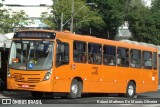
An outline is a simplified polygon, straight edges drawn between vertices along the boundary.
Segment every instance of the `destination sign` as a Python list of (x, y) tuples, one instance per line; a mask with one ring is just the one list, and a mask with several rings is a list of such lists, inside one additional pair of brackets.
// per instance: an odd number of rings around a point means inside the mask
[(27, 31), (25, 32), (17, 32), (15, 33), (13, 38), (21, 38), (34, 39), (55, 39), (56, 33), (50, 32), (45, 32), (31, 31)]

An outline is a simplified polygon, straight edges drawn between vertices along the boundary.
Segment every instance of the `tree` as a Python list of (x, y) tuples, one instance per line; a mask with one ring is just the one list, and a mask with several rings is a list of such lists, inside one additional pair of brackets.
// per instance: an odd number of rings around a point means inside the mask
[[(159, 20), (158, 13), (154, 13), (153, 10), (147, 7), (139, 0), (134, 0), (134, 3), (133, 1), (131, 6), (130, 8), (129, 6), (130, 10), (126, 17), (126, 21), (127, 19), (129, 23), (129, 28), (132, 33), (132, 34), (134, 38), (134, 40), (141, 42), (145, 42), (155, 44), (160, 44), (160, 40), (159, 42), (160, 36), (160, 32), (158, 26), (160, 25), (158, 24)], [(160, 0), (156, 0), (158, 1)]]
[(154, 0), (152, 3), (151, 11), (153, 15), (152, 16), (155, 22), (155, 26), (159, 31), (158, 33), (160, 37), (160, 1), (160, 0)]
[[(74, 13), (79, 12), (75, 15), (74, 16), (74, 31), (80, 30), (86, 33), (86, 32), (88, 33), (89, 32), (89, 28), (93, 26), (97, 28), (98, 29), (102, 29), (105, 23), (104, 22), (96, 10), (92, 10), (92, 8), (88, 6), (85, 6), (85, 0), (75, 0), (74, 5)], [(69, 29), (70, 27), (71, 10), (72, 0), (53, 0), (54, 3), (52, 7), (52, 13), (47, 15), (48, 14), (44, 13), (42, 15), (42, 21), (48, 25), (52, 28), (59, 30), (60, 29), (61, 15), (63, 12), (63, 24), (66, 24), (62, 27), (65, 29)], [(79, 11), (80, 7), (81, 9), (83, 5), (84, 7), (84, 8)], [(67, 22), (68, 20), (68, 23), (64, 23)]]
[(99, 13), (100, 14), (102, 18), (105, 23), (105, 28), (104, 26), (102, 30), (101, 28), (101, 32), (104, 36), (102, 37), (105, 38), (114, 39), (116, 34), (118, 30), (118, 27), (122, 25), (124, 22), (125, 11), (126, 9), (125, 10), (126, 4), (126, 0), (86, 0), (89, 2), (93, 2), (97, 4), (98, 5), (98, 9)]
[(0, 0), (0, 7), (4, 6), (3, 5), (3, 1), (5, 0)]
[(11, 11), (13, 10), (9, 10), (1, 8), (0, 11), (0, 27), (1, 25), (0, 29), (0, 33), (5, 33), (12, 32), (15, 27), (25, 27), (23, 26), (28, 25), (29, 22), (28, 21), (27, 23), (28, 17), (25, 12), (21, 10), (22, 11), (16, 12)]
[(42, 12), (41, 15), (41, 21), (45, 24), (46, 24), (48, 28), (55, 29), (56, 29), (56, 20), (54, 16), (53, 15), (53, 14), (46, 12)]
[(151, 11), (154, 12), (160, 12), (160, 1), (158, 0), (152, 0), (151, 7)]

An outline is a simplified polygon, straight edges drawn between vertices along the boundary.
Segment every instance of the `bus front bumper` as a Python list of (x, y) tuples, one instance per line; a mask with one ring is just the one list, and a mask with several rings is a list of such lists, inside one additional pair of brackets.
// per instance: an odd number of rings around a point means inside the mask
[(13, 79), (9, 79), (11, 78), (7, 79), (7, 89), (16, 90), (23, 90), (34, 91), (49, 92), (54, 92), (53, 88), (54, 84), (50, 81), (49, 80), (45, 81), (41, 81), (37, 83), (31, 83), (21, 82), (17, 82)]

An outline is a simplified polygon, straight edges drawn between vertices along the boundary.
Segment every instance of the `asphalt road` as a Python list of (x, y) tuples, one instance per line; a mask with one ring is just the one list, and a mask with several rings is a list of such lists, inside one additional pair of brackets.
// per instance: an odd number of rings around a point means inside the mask
[[(50, 107), (54, 105), (54, 107), (70, 107), (74, 106), (79, 107), (85, 106), (90, 107), (99, 107), (97, 106), (106, 107), (129, 107), (127, 106), (134, 107), (160, 107), (160, 87), (159, 90), (156, 92), (145, 93), (139, 94), (138, 93), (137, 98), (132, 99), (128, 99), (124, 97), (120, 97), (116, 94), (84, 94), (82, 98), (74, 99), (70, 99), (58, 97), (50, 95), (48, 95), (44, 96), (44, 98), (40, 100), (37, 100), (37, 104), (45, 104), (48, 106), (46, 107)], [(21, 104), (24, 101), (28, 102), (26, 103), (31, 102), (34, 104), (36, 103), (36, 101), (32, 99), (32, 97), (30, 93), (25, 91), (3, 91), (1, 92), (0, 93), (0, 100), (5, 99), (12, 99), (12, 104), (14, 103), (15, 104), (13, 105), (7, 105), (8, 106), (17, 107), (16, 103), (17, 104), (18, 100), (22, 100), (23, 101), (19, 103)], [(38, 106), (36, 107), (44, 106), (44, 105), (30, 105), (28, 106), (30, 107), (34, 106), (34, 107)], [(19, 105), (17, 106), (26, 107), (29, 105)], [(6, 105), (2, 105), (0, 105), (0, 107), (6, 107)], [(2, 102), (1, 100), (0, 102)], [(16, 101), (13, 101), (14, 100)]]

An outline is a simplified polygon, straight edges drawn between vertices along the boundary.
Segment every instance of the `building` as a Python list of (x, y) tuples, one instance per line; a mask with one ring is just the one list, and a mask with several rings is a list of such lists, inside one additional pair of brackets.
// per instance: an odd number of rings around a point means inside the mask
[(125, 21), (125, 23), (118, 28), (118, 32), (115, 38), (115, 40), (129, 39), (132, 38), (132, 35), (128, 27), (129, 27), (129, 25), (127, 21)]
[[(28, 15), (29, 19), (28, 21), (31, 22), (29, 25), (25, 26), (25, 30), (26, 28), (31, 29), (37, 28), (41, 29), (46, 28), (48, 27), (43, 23), (41, 22), (40, 17), (41, 19), (41, 14), (42, 12), (46, 12), (50, 13), (51, 11), (51, 5), (53, 4), (40, 4), (40, 1), (38, 5), (38, 3), (35, 3), (31, 4), (33, 3), (28, 4), (30, 3), (25, 4), (19, 3), (17, 1), (17, 4), (10, 2), (8, 1), (10, 0), (6, 0), (6, 2), (4, 2), (4, 8), (7, 9), (11, 9), (13, 11), (18, 11), (22, 10)], [(22, 1), (24, 0), (20, 0)], [(16, 27), (15, 29), (17, 29)]]

